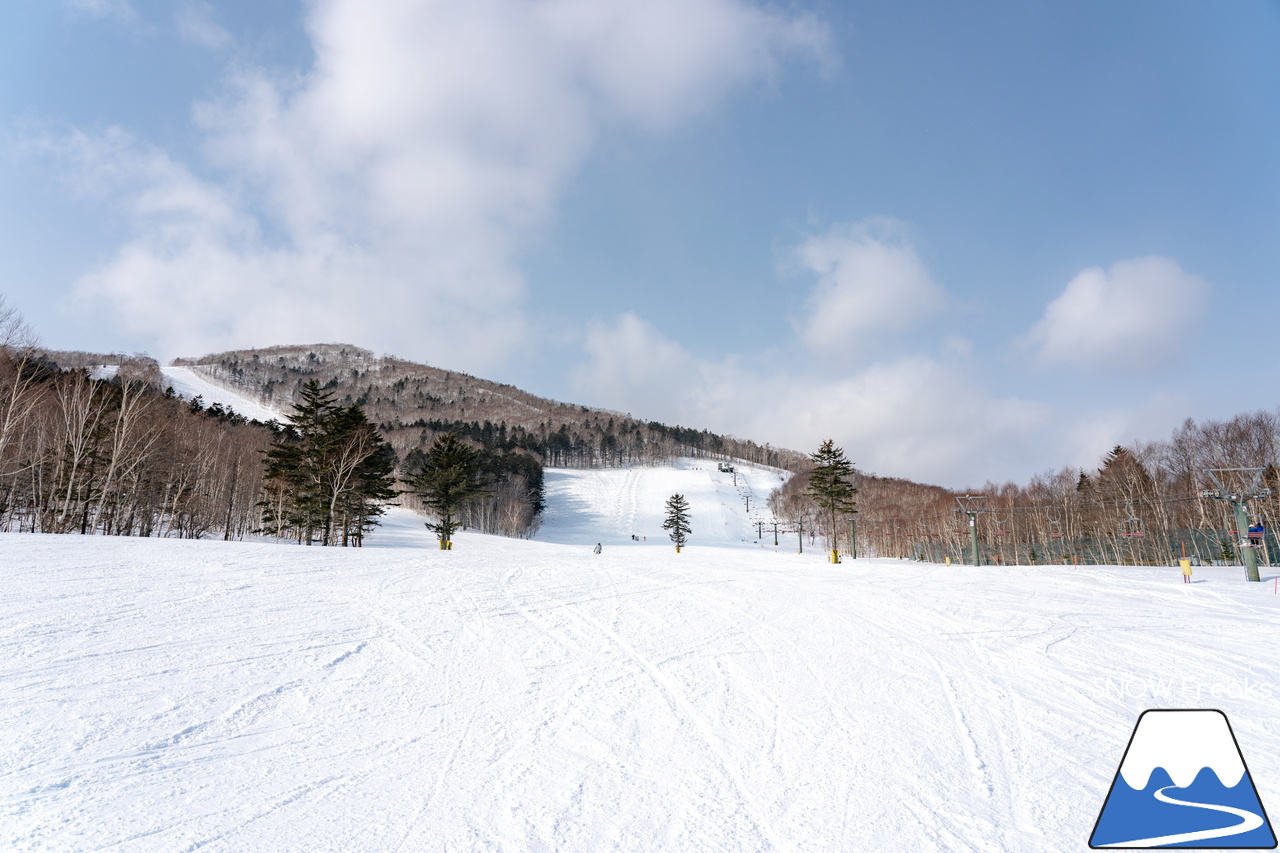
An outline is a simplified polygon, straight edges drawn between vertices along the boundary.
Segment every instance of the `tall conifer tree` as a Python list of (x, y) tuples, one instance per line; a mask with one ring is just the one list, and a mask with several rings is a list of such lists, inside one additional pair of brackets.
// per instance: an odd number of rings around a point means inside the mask
[(822, 444), (817, 452), (810, 457), (815, 466), (809, 476), (809, 494), (823, 511), (829, 522), (830, 542), (833, 562), (839, 559), (836, 544), (838, 517), (851, 515), (857, 512), (854, 496), (858, 490), (852, 485), (853, 465), (846, 458), (842, 448), (836, 447), (830, 438)]
[(411, 480), (413, 487), (436, 516), (436, 522), (427, 522), (425, 526), (437, 534), (441, 550), (451, 550), (452, 536), (460, 526), (457, 516), (465, 502), (486, 492), (479, 455), (473, 448), (459, 441), (455, 433), (446, 433), (436, 437)]
[(668, 514), (663, 524), (663, 528), (670, 531), (670, 538), (675, 543), (677, 554), (681, 551), (691, 531), (689, 524), (689, 505), (686, 499), (680, 494), (674, 494), (666, 503)]

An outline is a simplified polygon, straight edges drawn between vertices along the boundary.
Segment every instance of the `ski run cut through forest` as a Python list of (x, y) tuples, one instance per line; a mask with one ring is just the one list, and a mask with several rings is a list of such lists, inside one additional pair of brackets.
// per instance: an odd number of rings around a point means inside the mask
[[(1277, 572), (1263, 566), (1261, 583), (1248, 583), (1239, 565), (1196, 566), (1189, 583), (1169, 565), (955, 565), (867, 556), (832, 564), (823, 543), (782, 525), (775, 543), (768, 497), (792, 475), (774, 467), (682, 457), (660, 465), (545, 469), (542, 522), (527, 540), (459, 531), (447, 552), (409, 507), (391, 508), (359, 549), (307, 547), (249, 535), (240, 540), (0, 533), (0, 850), (41, 851), (795, 850), (1056, 851), (1085, 849), (1136, 719), (1147, 708), (1219, 708), (1231, 719), (1262, 804), (1280, 804), (1280, 682), (1276, 676)], [(281, 415), (183, 368), (163, 368), (175, 393), (261, 418)], [(678, 555), (661, 526), (674, 493), (688, 500), (691, 535)]]

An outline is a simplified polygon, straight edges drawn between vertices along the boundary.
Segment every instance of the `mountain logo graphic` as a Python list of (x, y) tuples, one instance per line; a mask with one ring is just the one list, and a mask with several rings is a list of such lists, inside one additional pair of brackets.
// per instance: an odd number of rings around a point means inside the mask
[(1165, 848), (1276, 849), (1277, 841), (1226, 715), (1217, 710), (1151, 709), (1140, 715), (1089, 841), (1091, 849), (1112, 848), (1147, 849)]

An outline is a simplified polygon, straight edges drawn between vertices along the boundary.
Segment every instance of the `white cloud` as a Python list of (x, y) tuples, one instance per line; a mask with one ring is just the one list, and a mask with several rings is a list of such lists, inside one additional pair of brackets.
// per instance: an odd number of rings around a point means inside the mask
[[(108, 265), (82, 278), (73, 301), (88, 316), (105, 304), (117, 312), (117, 323), (132, 333), (152, 336), (167, 354), (202, 352), (237, 343), (290, 342), (348, 339), (386, 344), (385, 329), (426, 339), (425, 352), (448, 354), (459, 362), (483, 366), (522, 336), (522, 322), (511, 306), (517, 285), (500, 268), (478, 283), (432, 294), (432, 304), (426, 308), (411, 289), (417, 277), (443, 268), (411, 253), (395, 257), (376, 257), (359, 246), (343, 245), (322, 233), (295, 245), (272, 246), (262, 236), (259, 220), (247, 213), (234, 193), (199, 179), (158, 149), (144, 145), (117, 128), (96, 137), (78, 133), (51, 144), (75, 168), (68, 176), (77, 192), (109, 198), (129, 215), (141, 235), (120, 249)], [(416, 327), (401, 314), (407, 305), (422, 314)], [(458, 318), (474, 318), (467, 324), (446, 322)]]
[[(574, 392), (584, 401), (672, 423), (743, 435), (779, 446), (811, 451), (830, 437), (864, 470), (957, 488), (1024, 479), (1047, 461), (1090, 468), (1114, 445), (1172, 429), (1186, 411), (1187, 399), (1160, 391), (1148, 392), (1123, 407), (1089, 407), (1067, 413), (1045, 403), (990, 391), (970, 340), (956, 336), (942, 336), (932, 356), (921, 352), (859, 364), (838, 359), (825, 370), (792, 370), (792, 358), (812, 366), (815, 353), (840, 353), (843, 338), (824, 339), (822, 319), (833, 313), (842, 332), (852, 326), (869, 335), (884, 327), (903, 328), (898, 311), (921, 313), (946, 298), (902, 236), (902, 227), (884, 219), (871, 224), (834, 228), (803, 243), (800, 255), (808, 269), (819, 274), (810, 302), (812, 313), (797, 329), (794, 340), (776, 342), (781, 350), (750, 358), (699, 359), (632, 313), (592, 326), (585, 341), (585, 359), (573, 377)], [(1145, 258), (1116, 264), (1108, 271), (1088, 270), (1077, 277), (1046, 314), (1040, 345), (1051, 354), (1070, 330), (1079, 344), (1133, 364), (1167, 350), (1162, 335), (1176, 336), (1200, 311), (1209, 286), (1162, 258)], [(1104, 329), (1072, 328), (1067, 319), (1096, 317), (1097, 312), (1142, 318), (1135, 326), (1095, 320)], [(888, 294), (866, 283), (895, 282)], [(1175, 305), (1150, 306), (1166, 298)]]
[(1167, 436), (1177, 428), (1194, 408), (1193, 402), (1185, 395), (1156, 390), (1142, 399), (1137, 399), (1124, 408), (1111, 408), (1094, 411), (1074, 423), (1068, 436), (1073, 455), (1063, 459), (1066, 463), (1087, 471), (1098, 468), (1106, 454), (1118, 445), (1132, 446), (1136, 443), (1156, 437)]
[(911, 328), (924, 317), (944, 307), (947, 298), (944, 289), (934, 281), (906, 237), (903, 224), (887, 219), (876, 219), (852, 225), (842, 225), (806, 239), (796, 251), (797, 262), (804, 270), (818, 275), (818, 283), (806, 307), (806, 314), (799, 324), (800, 335), (808, 347), (817, 354), (841, 357), (857, 352), (874, 335)]
[(835, 438), (863, 470), (957, 487), (1016, 475), (1044, 452), (1044, 445), (1057, 441), (1050, 428), (1050, 408), (1040, 403), (992, 395), (975, 380), (971, 366), (915, 355), (872, 366), (845, 378), (780, 389), (775, 403), (757, 413), (759, 429), (766, 434), (786, 433), (791, 446), (813, 449), (825, 438)]
[[(477, 371), (495, 367), (526, 346), (518, 256), (545, 226), (565, 184), (602, 134), (614, 128), (662, 129), (711, 106), (736, 87), (770, 78), (789, 55), (830, 56), (825, 31), (810, 18), (767, 10), (741, 0), (459, 0), (317, 0), (306, 7), (315, 66), (301, 78), (284, 80), (259, 72), (240, 76), (223, 99), (196, 110), (212, 164), (227, 175), (232, 191), (216, 189), (154, 152), (135, 151), (134, 183), (124, 195), (135, 216), (136, 235), (113, 259), (78, 283), (78, 300), (93, 311), (103, 308), (132, 332), (156, 335), (164, 352), (335, 337)], [(118, 171), (88, 143), (82, 146), (85, 160)], [(180, 198), (202, 199), (182, 208)]]
[(632, 412), (636, 416), (733, 433), (785, 447), (811, 450), (831, 437), (865, 470), (954, 486), (979, 485), (986, 480), (1020, 476), (1037, 465), (1048, 447), (1066, 457), (1073, 436), (1053, 422), (1048, 405), (991, 395), (974, 380), (972, 364), (965, 358), (940, 360), (918, 355), (874, 365), (839, 378), (799, 377), (775, 365), (697, 359), (637, 316), (626, 314), (610, 324), (597, 324), (587, 333), (586, 360), (573, 377), (574, 390), (587, 402)]
[(598, 96), (599, 103), (612, 115), (653, 128), (661, 128), (706, 106), (744, 80), (775, 75), (780, 59), (790, 54), (810, 55), (826, 68), (837, 62), (823, 25), (810, 16), (783, 17), (737, 0), (625, 0), (608, 4), (593, 0), (562, 0), (547, 4), (546, 25), (549, 36), (579, 58), (576, 72)]
[(576, 371), (574, 383), (606, 398), (609, 405), (642, 402), (633, 395), (635, 391), (654, 393), (656, 397), (667, 397), (680, 383), (680, 376), (696, 366), (691, 357), (682, 347), (659, 334), (650, 324), (631, 313), (624, 313), (611, 325), (596, 322), (589, 328), (584, 345), (589, 360)]
[(235, 41), (230, 33), (214, 20), (214, 7), (203, 0), (183, 0), (175, 10), (175, 23), (178, 34), (184, 41), (213, 50), (219, 50), (229, 46)]
[[(866, 226), (836, 228), (803, 244), (808, 268), (820, 274), (810, 303), (815, 311), (808, 324), (799, 325), (794, 340), (776, 342), (781, 350), (750, 358), (699, 359), (633, 313), (591, 327), (586, 337), (583, 362), (572, 377), (574, 391), (583, 401), (663, 421), (736, 434), (780, 446), (810, 451), (830, 437), (864, 470), (953, 487), (979, 487), (987, 481), (1023, 480), (1048, 460), (1090, 468), (1114, 445), (1169, 430), (1186, 410), (1187, 400), (1157, 390), (1120, 408), (1091, 408), (1065, 413), (1045, 403), (994, 393), (986, 385), (969, 339), (944, 335), (933, 356), (918, 352), (857, 365), (845, 359), (822, 371), (791, 369), (792, 358), (813, 365), (812, 351), (838, 351), (839, 342), (824, 342), (813, 330), (820, 317), (863, 299), (858, 316), (875, 320), (842, 319), (841, 328), (862, 322), (875, 329), (897, 323), (892, 314), (914, 304), (920, 312), (944, 298), (913, 251), (900, 238), (902, 227), (878, 220), (874, 232)], [(1175, 292), (1182, 307), (1205, 293), (1207, 285), (1159, 258), (1117, 263), (1109, 273), (1088, 270), (1067, 289), (1074, 299), (1100, 275), (1112, 289), (1101, 302), (1122, 308)], [(867, 296), (860, 283), (896, 280), (895, 293), (881, 297), (874, 287)], [(1163, 309), (1145, 312), (1168, 324), (1175, 315)]]
[(1030, 331), (1025, 342), (1035, 348), (1038, 361), (1043, 364), (1064, 364), (1107, 369), (1146, 370), (1174, 363), (1186, 346), (1187, 334), (1206, 311), (1210, 286), (1204, 279), (1184, 271), (1175, 261), (1157, 255), (1116, 262), (1107, 271), (1097, 266), (1081, 271), (1047, 307), (1044, 315)]

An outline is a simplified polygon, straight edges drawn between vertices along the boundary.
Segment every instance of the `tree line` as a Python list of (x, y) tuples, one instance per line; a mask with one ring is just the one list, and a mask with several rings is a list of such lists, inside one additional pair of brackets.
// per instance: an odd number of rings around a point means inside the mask
[(1227, 469), (1258, 470), (1260, 487), (1271, 494), (1248, 501), (1248, 524), (1261, 561), (1274, 565), (1280, 561), (1276, 532), (1280, 527), (1280, 412), (1260, 411), (1223, 420), (1185, 421), (1166, 439), (1113, 447), (1094, 468), (1066, 467), (1034, 476), (1026, 483), (991, 483), (961, 491), (854, 471), (851, 479), (860, 489), (858, 514), (835, 520), (824, 516), (811, 492), (811, 471), (802, 471), (774, 492), (769, 504), (775, 516), (792, 532), (803, 528), (811, 538), (848, 535), (849, 517), (854, 519), (859, 555), (968, 562), (971, 541), (967, 518), (958, 512), (957, 496), (972, 495), (982, 498), (976, 527), (981, 561), (992, 564), (1077, 563), (1141, 564), (1170, 563), (1184, 557), (1201, 562), (1240, 562), (1240, 543), (1250, 535), (1238, 529), (1230, 502), (1201, 494), (1215, 485), (1206, 472)]
[[(397, 500), (431, 511), (419, 478), (426, 456), (417, 450), (400, 465), (391, 446), (356, 405), (339, 405), (314, 382), (306, 385), (285, 424), (252, 422), (227, 407), (176, 397), (152, 359), (132, 358), (110, 375), (58, 364), (59, 354), (9, 346), (0, 347), (0, 531), (239, 539), (254, 534), (309, 544), (359, 547), (388, 504)], [(460, 525), (507, 535), (531, 535), (544, 504), (542, 466), (530, 455), (489, 451), (459, 442), (473, 456), (479, 488), (467, 494), (454, 513)], [(66, 361), (79, 362), (81, 354), (72, 354)]]
[(240, 538), (257, 529), (263, 455), (271, 440), (270, 429), (216, 412), (211, 414), (158, 388), (153, 367), (124, 365), (113, 377), (94, 378), (83, 368), (65, 369), (30, 348), (0, 347), (0, 529), (12, 531), (151, 536)]
[[(420, 480), (426, 457), (421, 448), (410, 448), (401, 462), (393, 446), (355, 401), (338, 399), (313, 378), (302, 383), (284, 423), (250, 421), (222, 404), (180, 399), (167, 384), (157, 362), (149, 356), (42, 350), (32, 329), (0, 295), (0, 530), (117, 535), (239, 539), (253, 534), (317, 545), (360, 546), (388, 504), (396, 500), (430, 512), (432, 492)], [(460, 526), (509, 535), (532, 535), (544, 506), (542, 464), (522, 447), (524, 436), (489, 424), (432, 422), (429, 434), (450, 435), (476, 464), (476, 485), (452, 512)]]
[(414, 448), (406, 455), (401, 469), (404, 480), (411, 487), (403, 498), (405, 504), (422, 511), (438, 513), (439, 509), (430, 499), (430, 486), (424, 485), (423, 472), (438, 463), (433, 460), (432, 452), (442, 440), (467, 450), (465, 459), (455, 458), (465, 464), (468, 480), (475, 484), (453, 510), (462, 528), (515, 537), (529, 538), (537, 530), (545, 504), (544, 477), (543, 466), (536, 457), (513, 446), (505, 449), (499, 444), (472, 444), (465, 441), (466, 431), (442, 430), (434, 434), (433, 443), (427, 448)]

